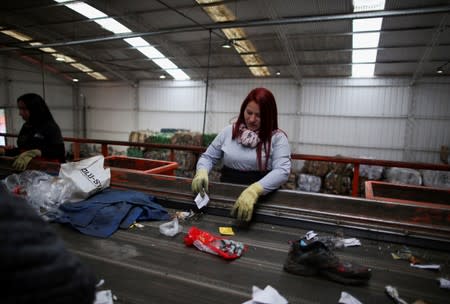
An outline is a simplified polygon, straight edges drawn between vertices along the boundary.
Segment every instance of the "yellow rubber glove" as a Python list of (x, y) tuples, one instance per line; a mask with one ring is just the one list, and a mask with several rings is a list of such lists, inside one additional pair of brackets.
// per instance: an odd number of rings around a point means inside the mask
[(196, 193), (200, 193), (203, 198), (206, 190), (207, 193), (208, 191), (208, 171), (205, 169), (198, 169), (192, 181), (191, 187), (193, 192)]
[(263, 192), (263, 188), (261, 184), (257, 182), (255, 182), (245, 189), (240, 195), (232, 208), (231, 215), (237, 217), (237, 219), (248, 222), (251, 220), (255, 203), (256, 203), (259, 197)]
[(12, 166), (13, 168), (17, 170), (24, 171), (27, 167), (30, 161), (35, 157), (41, 156), (41, 151), (37, 149), (32, 150), (26, 151), (20, 154), (15, 160)]

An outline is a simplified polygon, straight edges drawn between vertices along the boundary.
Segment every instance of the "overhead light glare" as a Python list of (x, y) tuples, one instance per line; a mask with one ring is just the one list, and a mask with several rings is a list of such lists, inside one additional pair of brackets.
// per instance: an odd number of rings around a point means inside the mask
[(75, 82), (79, 82), (79, 79), (75, 78), (73, 78), (72, 81)]
[(445, 73), (444, 72), (445, 65), (446, 67), (450, 62), (447, 62), (437, 68), (436, 71), (436, 73), (441, 74)]
[(137, 50), (146, 56), (151, 59), (161, 58), (165, 58), (165, 56), (155, 48), (151, 46), (146, 46), (148, 47), (140, 47), (136, 48)]
[(106, 18), (102, 19), (98, 19), (94, 20), (94, 21), (105, 29), (112, 32), (116, 34), (124, 33), (128, 33), (132, 32), (131, 30), (112, 18)]
[(276, 73), (276, 76), (280, 76), (281, 74), (281, 72), (280, 71), (276, 71), (275, 75)]
[(70, 64), (70, 65), (79, 70), (83, 72), (92, 72), (94, 71), (90, 68), (80, 63), (74, 63)]
[(352, 35), (353, 47), (354, 48), (374, 48), (378, 47), (380, 34), (379, 32), (374, 32), (376, 33), (355, 33)]
[(355, 12), (370, 11), (379, 10), (383, 10), (385, 6), (385, 0), (353, 0), (354, 13)]
[(163, 69), (167, 70), (168, 69), (177, 69), (178, 67), (170, 60), (166, 58), (163, 58), (159, 59), (155, 59), (153, 60), (155, 64), (156, 64)]
[(231, 41), (228, 41), (224, 42), (221, 46), (222, 48), (229, 49), (232, 47), (232, 43)]
[(352, 67), (352, 77), (373, 77), (374, 75), (375, 64), (353, 64)]
[(263, 67), (249, 67), (250, 72), (255, 76), (258, 77), (266, 77), (271, 75), (269, 69), (265, 66), (261, 66)]
[(366, 50), (353, 50), (352, 55), (352, 62), (355, 63), (364, 63), (376, 62), (377, 50), (378, 49), (368, 49)]
[[(42, 48), (38, 48), (42, 51), (48, 53), (54, 53), (57, 51), (54, 49), (49, 47), (46, 47)], [(33, 46), (38, 46), (43, 44), (40, 42), (30, 42), (29, 44)]]
[(88, 72), (90, 73), (86, 73), (90, 76), (98, 80), (107, 80), (107, 77), (102, 74), (98, 72)]
[(375, 31), (380, 31), (381, 29), (382, 22), (383, 18), (379, 17), (381, 18), (373, 18), (355, 19), (352, 21), (353, 25), (353, 32)]
[(65, 4), (65, 6), (88, 18), (91, 19), (106, 17), (108, 16), (96, 8), (95, 8), (90, 5), (83, 2), (70, 2), (72, 3)]
[(18, 40), (23, 41), (29, 41), (33, 39), (29, 36), (22, 33), (18, 32), (14, 30), (2, 30), (1, 33), (2, 33)]
[(165, 79), (167, 77), (164, 75), (160, 75), (159, 78), (161, 79)]
[(130, 45), (137, 48), (138, 47), (150, 46), (150, 44), (141, 37), (136, 37), (132, 38), (128, 38), (122, 39)]
[(175, 80), (189, 80), (190, 78), (185, 72), (180, 69), (167, 69), (166, 72), (172, 76)]

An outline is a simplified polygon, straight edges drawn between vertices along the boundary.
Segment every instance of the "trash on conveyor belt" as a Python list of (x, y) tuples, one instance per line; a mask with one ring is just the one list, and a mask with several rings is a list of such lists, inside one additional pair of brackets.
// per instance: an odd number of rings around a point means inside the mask
[(180, 225), (179, 224), (178, 219), (176, 216), (174, 219), (168, 222), (164, 223), (159, 226), (159, 230), (161, 234), (172, 237), (176, 235), (182, 231), (183, 229), (184, 228)]
[(310, 230), (304, 238), (290, 242), (291, 246), (284, 264), (284, 270), (292, 274), (305, 276), (320, 275), (337, 282), (350, 285), (362, 285), (367, 283), (371, 277), (371, 268), (348, 261), (344, 261), (334, 254), (333, 247), (328, 246), (318, 238), (317, 234)]
[(340, 298), (338, 302), (340, 304), (362, 304), (361, 302), (350, 294), (342, 290)]
[(217, 236), (205, 231), (203, 231), (194, 226), (193, 225), (185, 237), (183, 242), (188, 246), (194, 246), (198, 249), (202, 251), (221, 256), (226, 259), (235, 259), (241, 256), (243, 252), (247, 250), (247, 246), (240, 242), (227, 239)]
[(400, 298), (399, 294), (396, 288), (392, 286), (388, 285), (385, 287), (386, 293), (396, 302), (394, 303), (401, 304), (408, 304), (407, 302)]
[(241, 304), (257, 304), (261, 303), (270, 304), (286, 304), (289, 302), (281, 295), (280, 295), (276, 289), (269, 285), (267, 285), (263, 290), (254, 285), (252, 288), (252, 299)]

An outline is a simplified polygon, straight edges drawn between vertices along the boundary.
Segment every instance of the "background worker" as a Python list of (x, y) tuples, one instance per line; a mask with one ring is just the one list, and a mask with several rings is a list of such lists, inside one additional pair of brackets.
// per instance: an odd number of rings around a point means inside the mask
[(7, 156), (17, 156), (13, 164), (13, 168), (21, 171), (25, 170), (31, 160), (37, 156), (44, 160), (59, 162), (65, 162), (65, 148), (60, 129), (53, 117), (47, 105), (44, 100), (40, 95), (32, 93), (21, 95), (17, 100), (19, 114), (25, 122), (20, 130), (17, 141), (17, 148), (9, 147), (4, 147), (2, 152)]
[(224, 128), (217, 136), (201, 156), (197, 164), (196, 173), (192, 182), (192, 189), (194, 193), (199, 193), (203, 196), (208, 190), (208, 174), (212, 168), (219, 160), (223, 158), (223, 165), (221, 177), (221, 182), (244, 184), (249, 185), (240, 195), (234, 205), (231, 214), (239, 219), (247, 222), (251, 220), (255, 204), (260, 196), (268, 193), (277, 189), (288, 180), (291, 167), (290, 148), (286, 134), (278, 127), (276, 102), (272, 93), (264, 88), (255, 88), (248, 95), (242, 103), (239, 116), (235, 123)]

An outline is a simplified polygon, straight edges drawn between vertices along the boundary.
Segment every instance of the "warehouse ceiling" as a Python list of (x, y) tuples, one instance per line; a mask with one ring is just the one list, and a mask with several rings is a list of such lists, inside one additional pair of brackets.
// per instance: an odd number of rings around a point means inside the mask
[[(74, 79), (84, 82), (111, 80), (135, 83), (142, 80), (167, 79), (200, 79), (280, 77), (294, 79), (300, 83), (307, 77), (354, 77), (356, 66), (371, 67), (373, 76), (407, 76), (414, 82), (424, 76), (436, 76), (439, 68), (444, 76), (450, 74), (450, 3), (446, 0), (384, 0), (382, 9), (375, 6), (358, 9), (355, 0), (156, 0), (115, 0), (89, 1), (18, 0), (0, 2), (0, 54), (29, 62), (51, 71), (70, 81)], [(380, 20), (381, 28), (364, 30), (358, 34), (376, 34), (376, 44), (356, 44), (356, 20)], [(104, 15), (89, 18), (72, 9), (81, 3)], [(107, 18), (122, 26), (116, 33), (101, 26)], [(374, 54), (373, 59), (357, 56), (358, 52)], [(365, 0), (369, 5), (380, 0)]]

